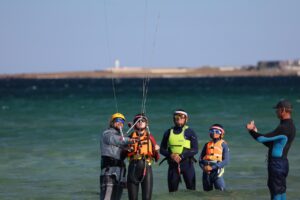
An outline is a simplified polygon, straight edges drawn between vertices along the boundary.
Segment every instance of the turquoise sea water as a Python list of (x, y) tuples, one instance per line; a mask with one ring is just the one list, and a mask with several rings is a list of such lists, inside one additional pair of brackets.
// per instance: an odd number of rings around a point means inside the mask
[[(99, 137), (101, 133), (107, 126), (110, 115), (116, 111), (112, 88), (111, 79), (67, 79), (63, 80), (0, 80), (0, 199), (98, 199), (99, 191)], [(264, 133), (272, 130), (279, 124), (272, 107), (280, 98), (287, 98), (294, 104), (294, 110), (293, 117), (298, 131), (300, 127), (300, 77), (285, 77), (283, 78), (205, 78), (183, 79), (151, 79), (149, 87), (146, 105), (146, 112), (150, 120), (150, 131), (160, 143), (164, 131), (172, 125), (172, 111), (177, 108), (184, 108), (190, 115), (189, 126), (194, 129), (198, 136), (200, 150), (208, 139), (207, 128), (214, 123), (220, 123), (224, 125), (226, 132), (225, 140), (230, 144), (231, 161), (225, 172), (225, 179), (227, 186), (227, 192), (212, 192), (206, 193), (202, 191), (201, 172), (199, 166), (195, 165), (197, 176), (197, 191), (185, 191), (184, 183), (180, 185), (180, 191), (174, 194), (169, 194), (167, 186), (167, 164), (153, 165), (154, 181), (153, 199), (205, 199), (209, 200), (234, 199), (270, 199), (266, 183), (267, 171), (265, 162), (267, 150), (264, 146), (254, 141), (245, 129), (245, 123), (254, 118), (260, 132)], [(129, 122), (141, 110), (142, 96), (142, 79), (116, 79), (115, 84), (119, 111), (125, 114)], [(289, 154), (290, 168), (287, 195), (288, 199), (300, 199), (300, 158), (298, 154), (300, 142), (297, 135)], [(123, 199), (128, 199), (126, 189), (123, 195)]]

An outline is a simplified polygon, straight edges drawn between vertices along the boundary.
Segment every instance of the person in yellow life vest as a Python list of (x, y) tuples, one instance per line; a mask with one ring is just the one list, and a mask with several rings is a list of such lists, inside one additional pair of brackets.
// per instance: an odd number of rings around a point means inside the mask
[(209, 129), (209, 135), (212, 141), (207, 142), (203, 148), (199, 160), (199, 164), (203, 172), (202, 180), (203, 186), (204, 191), (209, 191), (213, 189), (213, 185), (217, 190), (225, 191), (225, 182), (223, 177), (224, 171), (224, 166), (229, 163), (229, 150), (228, 146), (226, 142), (223, 138), (225, 133), (223, 126), (219, 124), (213, 124)]
[(175, 126), (167, 130), (164, 134), (161, 144), (160, 153), (165, 156), (168, 161), (169, 166), (168, 171), (168, 184), (169, 192), (174, 192), (178, 190), (179, 184), (181, 181), (181, 175), (183, 175), (184, 181), (187, 189), (192, 190), (196, 190), (196, 177), (194, 165), (195, 160), (194, 157), (198, 152), (198, 140), (195, 132), (190, 128), (186, 124), (188, 120), (188, 113), (181, 109), (177, 109), (173, 114), (173, 121)]
[(134, 130), (129, 137), (137, 142), (130, 145), (130, 152), (127, 154), (129, 159), (129, 163), (127, 179), (127, 184), (128, 194), (129, 200), (137, 200), (138, 198), (139, 185), (141, 185), (142, 193), (142, 200), (150, 200), (152, 196), (153, 183), (152, 164), (153, 160), (158, 161), (159, 157), (159, 152), (158, 154), (159, 147), (156, 143), (154, 138), (150, 132), (148, 126), (148, 118), (143, 114), (137, 114), (134, 118), (133, 122)]

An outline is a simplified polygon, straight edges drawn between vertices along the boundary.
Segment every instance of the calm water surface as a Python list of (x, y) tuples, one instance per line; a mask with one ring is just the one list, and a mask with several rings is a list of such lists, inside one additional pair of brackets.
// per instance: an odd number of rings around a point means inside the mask
[[(65, 79), (63, 80), (0, 80), (0, 199), (98, 199), (99, 191), (99, 137), (101, 133), (107, 126), (110, 115), (116, 111), (116, 104), (114, 100), (111, 79)], [(242, 199), (270, 199), (266, 185), (267, 171), (265, 162), (267, 150), (264, 146), (254, 141), (245, 130), (245, 123), (254, 118), (260, 132), (264, 133), (272, 130), (279, 124), (272, 107), (280, 98), (288, 98), (294, 105), (294, 121), (298, 130), (300, 119), (300, 77), (286, 77), (284, 78), (206, 78), (184, 79), (151, 79), (149, 87), (146, 105), (146, 112), (150, 119), (150, 130), (159, 143), (165, 130), (172, 126), (172, 111), (177, 108), (184, 108), (190, 115), (189, 126), (194, 129), (198, 136), (200, 150), (208, 139), (208, 127), (214, 123), (220, 123), (224, 125), (226, 132), (225, 139), (229, 144), (231, 156), (231, 161), (226, 169), (225, 176), (227, 187), (227, 192), (202, 192), (201, 172), (199, 166), (195, 164), (197, 175), (197, 190), (192, 192), (184, 189), (184, 185), (180, 184), (180, 191), (174, 194), (169, 194), (167, 186), (167, 164), (153, 165), (154, 181), (153, 199), (201, 199), (205, 200)], [(142, 79), (116, 79), (115, 84), (119, 111), (125, 114), (129, 122), (141, 110), (142, 96)], [(300, 142), (297, 135), (289, 154), (290, 170), (288, 181), (288, 199), (300, 199), (300, 158), (298, 154)], [(127, 199), (127, 193), (125, 189), (123, 199)]]

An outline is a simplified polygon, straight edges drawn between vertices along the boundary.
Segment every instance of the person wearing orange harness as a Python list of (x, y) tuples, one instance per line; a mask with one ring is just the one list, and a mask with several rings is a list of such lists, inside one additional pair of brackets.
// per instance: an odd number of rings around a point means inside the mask
[(224, 172), (224, 166), (228, 164), (229, 160), (229, 149), (227, 143), (223, 139), (225, 132), (221, 124), (213, 124), (209, 130), (209, 134), (212, 140), (205, 144), (201, 153), (199, 160), (199, 164), (202, 170), (203, 170), (203, 174), (202, 178), (203, 186), (204, 191), (209, 191), (213, 189), (213, 185), (217, 190), (225, 191), (225, 184), (223, 176)]
[(127, 154), (129, 159), (129, 163), (127, 180), (127, 184), (128, 194), (129, 200), (137, 200), (138, 198), (139, 185), (141, 184), (142, 192), (142, 200), (150, 200), (152, 196), (153, 180), (152, 167), (151, 167), (153, 160), (158, 161), (159, 157), (159, 152), (158, 154), (159, 147), (156, 143), (154, 138), (150, 132), (148, 128), (148, 118), (143, 114), (139, 114), (134, 117), (133, 123), (134, 127), (134, 131), (129, 137), (137, 142), (130, 145), (130, 152)]

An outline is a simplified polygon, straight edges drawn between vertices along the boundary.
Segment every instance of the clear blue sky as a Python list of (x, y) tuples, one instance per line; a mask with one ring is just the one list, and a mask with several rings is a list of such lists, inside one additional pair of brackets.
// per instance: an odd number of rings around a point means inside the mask
[(122, 66), (189, 67), (197, 67), (205, 65), (242, 65), (255, 64), (261, 60), (277, 60), (296, 59), (300, 58), (300, 0), (189, 0), (185, 1), (181, 0), (0, 0), (0, 73), (44, 72), (77, 71), (104, 69), (114, 65), (114, 60), (118, 58)]

